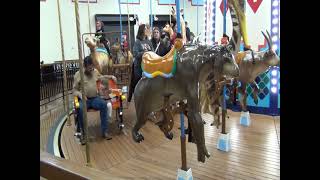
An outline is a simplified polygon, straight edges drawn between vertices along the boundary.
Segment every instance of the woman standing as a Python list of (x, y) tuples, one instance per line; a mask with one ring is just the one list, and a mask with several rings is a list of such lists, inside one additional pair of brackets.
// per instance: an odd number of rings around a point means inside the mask
[(170, 50), (170, 43), (169, 38), (163, 37), (165, 38), (161, 38), (160, 33), (160, 31), (158, 27), (155, 27), (153, 30), (152, 37), (151, 41), (154, 49), (154, 51), (157, 55), (161, 56), (165, 56)]
[(134, 92), (134, 89), (139, 80), (141, 79), (142, 75), (141, 63), (142, 61), (142, 56), (144, 53), (145, 52), (150, 51), (154, 51), (152, 44), (150, 40), (148, 40), (146, 32), (146, 26), (145, 24), (141, 24), (139, 27), (135, 42), (133, 48), (133, 52), (134, 60), (132, 68), (132, 72), (130, 85), (129, 92), (128, 102), (131, 102), (131, 99)]

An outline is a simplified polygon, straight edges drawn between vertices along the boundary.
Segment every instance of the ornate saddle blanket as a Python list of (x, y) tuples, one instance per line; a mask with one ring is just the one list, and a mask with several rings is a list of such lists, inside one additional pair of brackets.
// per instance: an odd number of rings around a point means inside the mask
[(96, 50), (96, 52), (100, 52), (104, 53), (109, 56), (109, 54), (107, 50), (106, 49), (106, 48), (101, 47), (97, 47)]
[(169, 78), (173, 77), (176, 71), (177, 54), (177, 50), (181, 49), (182, 45), (182, 39), (176, 39), (175, 45), (174, 46), (166, 55), (162, 57), (151, 51), (143, 54), (142, 59), (141, 67), (143, 72), (143, 75), (148, 78), (153, 78), (159, 76), (166, 78)]

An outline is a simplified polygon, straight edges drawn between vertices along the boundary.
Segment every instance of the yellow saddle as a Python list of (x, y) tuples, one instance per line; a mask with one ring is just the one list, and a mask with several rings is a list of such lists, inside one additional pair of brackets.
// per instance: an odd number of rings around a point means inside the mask
[(142, 61), (141, 65), (143, 72), (143, 73), (146, 77), (151, 78), (155, 77), (159, 75), (163, 77), (169, 78), (173, 76), (176, 70), (176, 50), (180, 50), (182, 48), (183, 44), (182, 39), (178, 38), (175, 41), (174, 47), (164, 56), (162, 57), (151, 51), (144, 53), (142, 57)]

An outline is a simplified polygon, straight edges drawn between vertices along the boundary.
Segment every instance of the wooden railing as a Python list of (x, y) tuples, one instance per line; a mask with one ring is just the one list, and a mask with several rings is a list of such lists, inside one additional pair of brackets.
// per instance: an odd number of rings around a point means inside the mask
[[(62, 61), (57, 61), (51, 64), (46, 64), (40, 65), (40, 101), (48, 99), (45, 103), (41, 103), (41, 105), (48, 103), (64, 96), (63, 91), (63, 66)], [(115, 64), (108, 69), (108, 74), (113, 75), (117, 77), (118, 84), (120, 87), (129, 85), (129, 82), (131, 73), (131, 69), (129, 64)], [(67, 81), (67, 88), (69, 91), (72, 89), (73, 81), (74, 74), (79, 70), (79, 64), (77, 60), (67, 60), (66, 63), (67, 69), (66, 67)]]
[(80, 180), (87, 179), (100, 180), (105, 179), (112, 180), (131, 179), (133, 178), (125, 177), (116, 177), (111, 174), (104, 172), (100, 171), (96, 169), (80, 165), (72, 162), (68, 160), (62, 158), (56, 157), (46, 152), (42, 151), (40, 153), (40, 176), (47, 179), (52, 180), (50, 179), (67, 180)]
[[(40, 101), (47, 99), (49, 99), (47, 103), (52, 101), (63, 96), (64, 96), (63, 91), (63, 66), (62, 62), (57, 61), (57, 62), (50, 64), (46, 64), (40, 65)], [(65, 62), (67, 67), (66, 69), (67, 79), (67, 89), (71, 91), (73, 83), (73, 78), (74, 74), (78, 71), (79, 67), (78, 61), (74, 60), (69, 60)], [(58, 94), (62, 94), (60, 96), (56, 97), (58, 95)], [(52, 97), (55, 97), (55, 98), (52, 99)]]

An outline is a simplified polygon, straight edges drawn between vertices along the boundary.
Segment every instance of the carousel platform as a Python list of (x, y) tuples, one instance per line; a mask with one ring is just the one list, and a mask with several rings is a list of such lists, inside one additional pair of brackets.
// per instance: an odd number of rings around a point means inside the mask
[[(239, 123), (240, 112), (227, 111), (230, 119), (227, 119), (226, 131), (230, 133), (231, 145), (231, 151), (224, 152), (217, 149), (217, 141), (221, 131), (210, 125), (212, 121), (212, 116), (204, 113), (203, 117), (206, 122), (205, 127), (205, 135), (207, 148), (211, 156), (204, 164), (197, 161), (197, 152), (196, 145), (192, 143), (187, 143), (187, 166), (191, 168), (194, 179), (242, 179), (246, 180), (255, 179), (280, 179), (280, 117), (275, 117), (263, 115), (251, 114), (251, 125), (248, 127), (241, 126)], [(140, 143), (134, 142), (131, 136), (131, 129), (136, 119), (134, 109), (134, 105), (132, 102), (124, 112), (124, 118), (125, 126), (123, 132), (118, 131), (115, 121), (108, 126), (114, 139), (110, 140), (102, 139), (100, 132), (100, 123), (99, 112), (89, 112), (88, 114), (90, 155), (92, 167), (103, 171), (114, 176), (125, 177), (132, 179), (176, 179), (177, 171), (181, 165), (180, 142), (180, 131), (178, 128), (180, 124), (179, 115), (175, 116), (174, 128), (173, 129), (174, 136), (173, 140), (168, 140), (154, 123), (148, 121), (141, 131), (146, 139)], [(85, 150), (85, 146), (79, 144), (74, 136), (75, 129), (73, 116), (71, 116), (71, 127), (65, 123), (60, 136), (60, 144), (63, 155), (66, 159), (78, 164), (86, 165)]]

